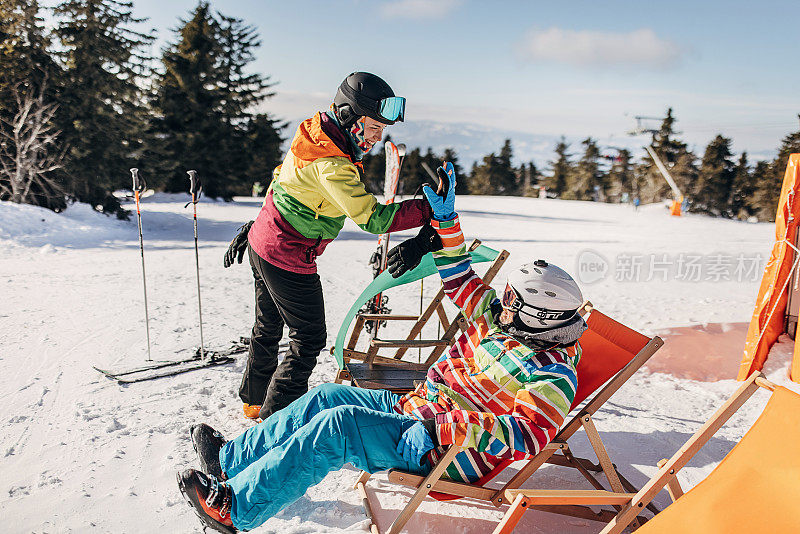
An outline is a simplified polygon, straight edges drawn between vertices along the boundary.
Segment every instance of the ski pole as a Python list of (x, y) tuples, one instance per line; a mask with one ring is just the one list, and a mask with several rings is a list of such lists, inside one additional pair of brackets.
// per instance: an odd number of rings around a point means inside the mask
[(146, 322), (146, 329), (148, 356), (147, 361), (152, 361), (151, 355), (148, 305), (146, 287), (146, 277), (143, 246), (143, 237), (141, 216), (140, 209), (140, 192), (144, 191), (146, 187), (146, 182), (138, 177), (138, 168), (131, 168), (130, 170), (132, 177), (133, 187), (136, 206), (141, 257), (143, 283), (144, 303)]
[(198, 242), (198, 232), (197, 211), (196, 206), (199, 199), (202, 186), (195, 170), (187, 171), (190, 181), (190, 192), (192, 197), (194, 234), (194, 241), (196, 264), (197, 295), (200, 326), (200, 339), (201, 341), (199, 351), (201, 359), (205, 358), (203, 329), (201, 297), (200, 288), (199, 265)]

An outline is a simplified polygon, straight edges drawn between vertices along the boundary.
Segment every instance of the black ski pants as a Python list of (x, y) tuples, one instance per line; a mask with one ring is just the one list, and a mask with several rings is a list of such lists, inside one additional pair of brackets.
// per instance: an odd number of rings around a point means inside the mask
[[(260, 417), (263, 419), (285, 407), (308, 391), (308, 379), (326, 342), (326, 329), (322, 286), (318, 274), (301, 274), (288, 271), (273, 265), (263, 259), (248, 244), (248, 253), (255, 281), (255, 322), (253, 327), (248, 359), (239, 392), (240, 399), (246, 404), (261, 405)], [(284, 324), (289, 327), (289, 347), (282, 362), (278, 365), (279, 343), (282, 337)]]

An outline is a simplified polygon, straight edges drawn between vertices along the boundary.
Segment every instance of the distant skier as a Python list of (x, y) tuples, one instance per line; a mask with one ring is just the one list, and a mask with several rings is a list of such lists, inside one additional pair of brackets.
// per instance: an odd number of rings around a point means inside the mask
[[(423, 192), (431, 204), (437, 236), (434, 257), (446, 293), (470, 321), (467, 331), (428, 369), (427, 380), (403, 398), (385, 390), (371, 390), (325, 383), (229, 442), (205, 423), (191, 427), (191, 437), (203, 471), (188, 469), (177, 475), (180, 490), (205, 525), (225, 533), (254, 529), (302, 496), (308, 488), (348, 462), (370, 473), (395, 468), (424, 475), (451, 444), (469, 449), (457, 455), (446, 475), (457, 481), (476, 481), (504, 460), (530, 459), (554, 438), (569, 411), (577, 389), (576, 367), (582, 352), (577, 340), (587, 327), (577, 311), (583, 300), (579, 287), (565, 271), (540, 259), (512, 271), (501, 298), (473, 272), (455, 208), (455, 178), (452, 164), (445, 165), (449, 182), (440, 196), (426, 185)], [(398, 275), (409, 268), (403, 253), (392, 249), (389, 271)]]
[[(247, 364), (239, 391), (245, 416), (252, 419), (265, 418), (289, 404), (308, 390), (308, 379), (326, 342), (326, 330), (322, 288), (315, 260), (339, 233), (347, 216), (367, 232), (378, 234), (422, 226), (430, 220), (430, 208), (423, 198), (387, 205), (380, 204), (363, 186), (361, 158), (381, 139), (385, 126), (404, 120), (405, 98), (396, 96), (384, 80), (370, 73), (354, 72), (341, 83), (330, 111), (317, 113), (300, 124), (282, 164), (276, 168), (262, 208), (256, 220), (244, 225), (225, 255), (224, 266), (228, 267), (248, 253), (255, 280), (256, 312)], [(278, 366), (278, 347), (286, 324), (289, 328), (289, 349), (282, 363)], [(436, 233), (429, 227), (423, 233)]]
[(636, 196), (633, 201), (633, 203), (635, 211), (638, 211), (638, 209), (640, 205), (640, 198), (637, 196)]

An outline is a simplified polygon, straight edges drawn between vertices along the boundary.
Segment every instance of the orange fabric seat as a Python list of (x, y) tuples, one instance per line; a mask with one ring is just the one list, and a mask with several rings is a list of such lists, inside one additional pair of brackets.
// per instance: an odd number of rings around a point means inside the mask
[(772, 395), (764, 411), (738, 444), (706, 478), (638, 530), (641, 534), (710, 533), (730, 534), (735, 533), (800, 533), (800, 395), (780, 386)]
[(573, 409), (602, 386), (606, 382), (614, 376), (634, 358), (651, 339), (612, 319), (606, 315), (596, 310), (592, 310), (589, 314), (587, 320), (588, 329), (583, 333), (579, 340), (582, 350), (582, 356), (577, 367), (578, 385), (575, 398), (572, 404)]

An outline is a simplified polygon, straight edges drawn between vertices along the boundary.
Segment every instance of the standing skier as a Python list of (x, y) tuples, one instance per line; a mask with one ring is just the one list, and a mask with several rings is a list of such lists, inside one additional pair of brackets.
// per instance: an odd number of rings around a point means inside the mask
[[(308, 379), (326, 342), (326, 330), (322, 287), (317, 272), (316, 259), (339, 233), (347, 216), (367, 232), (379, 234), (422, 226), (430, 220), (431, 210), (423, 198), (382, 206), (365, 188), (361, 180), (361, 159), (381, 139), (385, 126), (404, 120), (405, 98), (396, 96), (384, 80), (370, 73), (356, 72), (349, 75), (340, 85), (330, 111), (317, 113), (300, 124), (282, 164), (276, 168), (263, 205), (257, 219), (244, 226), (231, 244), (224, 261), (225, 268), (242, 259), (247, 250), (255, 281), (256, 311), (247, 364), (239, 391), (245, 417), (265, 419), (308, 391)], [(285, 324), (289, 327), (290, 346), (282, 363), (278, 366), (278, 348)]]
[[(447, 446), (466, 447), (446, 470), (446, 476), (455, 481), (474, 482), (504, 460), (529, 460), (554, 438), (570, 409), (578, 386), (576, 368), (582, 351), (577, 340), (587, 327), (577, 311), (583, 301), (580, 289), (568, 273), (540, 259), (522, 266), (509, 275), (505, 291), (500, 297), (473, 271), (455, 208), (455, 178), (452, 164), (445, 164), (448, 183), (443, 186), (444, 199), (426, 185), (423, 190), (432, 207), (438, 247), (433, 256), (447, 294), (470, 322), (467, 331), (428, 369), (426, 382), (402, 398), (386, 390), (370, 390), (328, 383), (311, 390), (287, 407), (229, 442), (205, 423), (191, 427), (191, 437), (203, 471), (188, 469), (178, 475), (179, 488), (205, 525), (226, 533), (255, 528), (306, 493), (307, 488), (320, 482), (328, 473), (349, 463), (370, 473), (395, 468), (425, 475)], [(407, 266), (402, 254), (390, 254), (390, 273), (401, 273)]]

